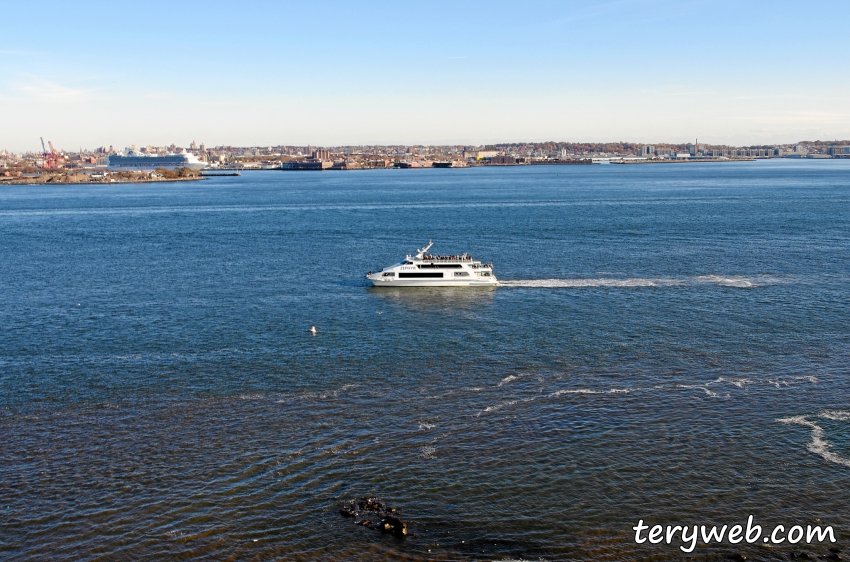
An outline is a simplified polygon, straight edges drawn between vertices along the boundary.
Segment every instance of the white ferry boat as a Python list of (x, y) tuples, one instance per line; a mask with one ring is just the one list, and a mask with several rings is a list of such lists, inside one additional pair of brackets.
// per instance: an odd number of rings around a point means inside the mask
[(472, 256), (466, 253), (459, 255), (432, 255), (427, 253), (434, 243), (430, 240), (428, 245), (421, 249), (413, 256), (407, 255), (404, 261), (374, 273), (369, 271), (365, 277), (376, 286), (434, 287), (471, 286), (496, 286), (499, 282), (493, 274), (493, 265), (474, 260)]
[(107, 163), (109, 169), (117, 171), (123, 170), (127, 171), (146, 170), (154, 170), (158, 168), (174, 169), (184, 167), (199, 170), (207, 167), (207, 163), (199, 161), (195, 155), (190, 153), (183, 153), (163, 155), (148, 155), (137, 153), (134, 151), (128, 151), (127, 155), (112, 155), (108, 156)]

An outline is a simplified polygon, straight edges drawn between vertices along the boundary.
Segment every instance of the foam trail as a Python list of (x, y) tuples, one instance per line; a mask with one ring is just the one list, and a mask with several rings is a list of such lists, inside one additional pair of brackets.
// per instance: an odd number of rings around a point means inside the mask
[[(810, 420), (805, 416), (794, 416), (789, 418), (777, 419), (779, 423), (794, 424), (808, 427), (812, 430), (811, 434), (812, 440), (806, 447), (811, 452), (819, 455), (827, 461), (847, 467), (850, 467), (850, 459), (842, 456), (830, 450), (832, 446), (825, 439), (825, 434), (823, 428), (816, 423)], [(825, 411), (817, 416), (826, 419), (835, 419), (843, 421), (850, 420), (850, 412), (840, 411)]]
[(602, 394), (602, 391), (595, 391), (588, 389), (577, 389), (573, 390), (559, 390), (549, 395), (552, 397), (554, 397), (566, 394)]
[(603, 287), (620, 288), (643, 287), (667, 287), (711, 285), (740, 288), (752, 288), (780, 282), (778, 278), (774, 276), (759, 275), (750, 277), (731, 275), (704, 275), (693, 277), (669, 278), (585, 278), (506, 280), (500, 281), (500, 286), (507, 287), (534, 288), (582, 288)]
[(705, 392), (707, 396), (712, 397), (719, 397), (719, 394), (707, 388), (707, 385), (712, 383), (706, 383), (706, 385), (684, 385), (680, 384), (676, 385), (678, 388), (691, 389), (696, 389), (701, 390)]
[(481, 413), (486, 413), (498, 410), (506, 406), (516, 405), (517, 401), (515, 400), (509, 401), (494, 405), (486, 407), (483, 411), (478, 413), (479, 417)]
[[(749, 384), (753, 384), (752, 380), (744, 378), (736, 379), (729, 379), (722, 377), (712, 382), (718, 383), (725, 382), (735, 386), (739, 388), (743, 388)], [(711, 382), (706, 384), (712, 384)]]
[(617, 388), (610, 388), (612, 389), (599, 391), (587, 389), (580, 389), (558, 390), (548, 395), (551, 397), (555, 397), (567, 394), (627, 394), (633, 391), (633, 389), (625, 388), (621, 389)]
[(436, 454), (436, 448), (432, 446), (424, 446), (420, 448), (420, 453), (419, 457), (426, 459), (435, 459), (436, 457), (435, 452)]
[(651, 287), (685, 285), (682, 280), (674, 279), (655, 279), (633, 278), (625, 279), (597, 278), (595, 279), (548, 279), (526, 280), (514, 280), (500, 281), (500, 286), (513, 287), (544, 288), (570, 288), (593, 287)]
[[(550, 393), (544, 396), (551, 398), (569, 394), (584, 394), (588, 395), (599, 394), (626, 394), (630, 393), (635, 389), (625, 388), (612, 388), (607, 390), (575, 389), (568, 389), (560, 390)], [(531, 402), (543, 396), (543, 395), (537, 395), (526, 398), (506, 401), (493, 405), (487, 407), (477, 413), (475, 417), (480, 417), (481, 415), (499, 410), (506, 407), (513, 406), (519, 403), (524, 403)]]
[(515, 375), (509, 375), (500, 381), (497, 386), (501, 387), (502, 386), (510, 382), (518, 379), (519, 377)]
[(827, 410), (820, 413), (818, 417), (825, 419), (833, 420), (838, 421), (850, 421), (850, 411), (832, 410)]
[(697, 277), (696, 279), (704, 282), (723, 286), (743, 288), (749, 288), (759, 286), (759, 284), (755, 279), (738, 276), (705, 275)]

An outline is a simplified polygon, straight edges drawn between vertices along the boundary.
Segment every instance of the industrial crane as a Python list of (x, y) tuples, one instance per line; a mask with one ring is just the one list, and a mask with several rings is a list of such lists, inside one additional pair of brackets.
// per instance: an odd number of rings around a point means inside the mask
[(41, 142), (43, 151), (43, 168), (57, 168), (58, 154), (53, 146), (51, 141), (48, 141), (48, 145), (50, 146), (50, 151), (48, 152), (43, 140), (43, 137), (39, 137)]

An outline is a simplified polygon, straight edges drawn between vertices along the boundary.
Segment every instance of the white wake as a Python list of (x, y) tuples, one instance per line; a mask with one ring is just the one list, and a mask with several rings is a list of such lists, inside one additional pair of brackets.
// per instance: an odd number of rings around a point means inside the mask
[[(812, 441), (807, 445), (807, 449), (811, 452), (817, 454), (826, 460), (846, 467), (850, 467), (850, 458), (845, 457), (831, 450), (832, 446), (825, 438), (825, 434), (823, 428), (814, 421), (810, 420), (808, 416), (795, 416), (787, 418), (779, 419), (777, 421), (782, 423), (799, 425), (810, 428)], [(828, 410), (816, 415), (817, 418), (839, 421), (850, 421), (850, 412), (846, 411), (832, 411)]]
[(597, 287), (625, 288), (640, 287), (672, 287), (710, 285), (740, 288), (750, 288), (775, 284), (782, 281), (777, 277), (765, 275), (751, 276), (717, 275), (704, 275), (691, 277), (662, 277), (640, 278), (579, 278), (500, 280), (500, 286), (507, 287), (534, 288), (574, 288)]

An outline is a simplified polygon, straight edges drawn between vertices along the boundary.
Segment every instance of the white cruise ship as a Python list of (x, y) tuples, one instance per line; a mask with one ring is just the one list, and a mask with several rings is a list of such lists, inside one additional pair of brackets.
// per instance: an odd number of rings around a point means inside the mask
[(427, 253), (434, 243), (430, 241), (428, 245), (418, 251), (415, 256), (407, 255), (405, 260), (374, 273), (369, 271), (365, 277), (376, 286), (433, 287), (474, 286), (496, 286), (499, 282), (493, 274), (493, 265), (474, 260), (472, 256), (468, 254), (440, 256)]
[(186, 153), (170, 154), (162, 156), (156, 155), (148, 155), (137, 153), (131, 150), (125, 155), (109, 155), (107, 161), (108, 168), (117, 171), (154, 170), (158, 168), (172, 169), (183, 168), (188, 168), (199, 170), (207, 167), (207, 163), (199, 161), (195, 155), (190, 153)]

